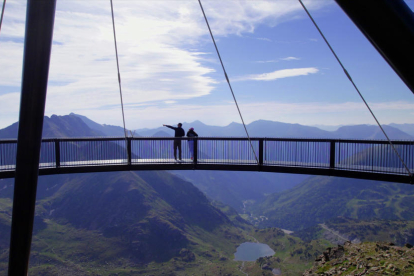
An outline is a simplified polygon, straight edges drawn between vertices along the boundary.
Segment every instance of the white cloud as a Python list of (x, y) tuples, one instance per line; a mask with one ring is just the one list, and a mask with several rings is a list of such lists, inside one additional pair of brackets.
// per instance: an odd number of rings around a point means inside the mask
[(239, 77), (234, 78), (236, 79), (232, 79), (232, 81), (245, 81), (249, 80), (260, 81), (270, 81), (289, 77), (304, 76), (310, 74), (314, 74), (320, 71), (316, 68), (310, 67), (312, 68), (302, 68), (288, 69), (278, 70), (273, 72), (260, 74), (250, 75)]
[(19, 111), (20, 99), (20, 93), (16, 92), (12, 92), (14, 93), (11, 93), (0, 95), (0, 113), (1, 117), (0, 124), (0, 129), (8, 126), (16, 122), (18, 119), (17, 115)]
[(10, 41), (5, 42), (0, 42), (0, 56), (1, 54), (0, 61), (0, 68), (2, 68), (0, 71), (1, 76), (0, 79), (0, 86), (21, 86), (22, 69), (23, 49), (22, 43), (18, 43)]
[(20, 93), (16, 92), (12, 93), (9, 93), (1, 95), (0, 96), (0, 109), (3, 114), (3, 112), (6, 114), (14, 113), (19, 111), (20, 99)]
[[(197, 1), (115, 1), (114, 6), (124, 101), (128, 128), (149, 127), (163, 123), (166, 117), (174, 122), (199, 119), (210, 124), (223, 125), (239, 119), (233, 103), (212, 106), (180, 104), (180, 100), (209, 96), (218, 84), (212, 74), (218, 63), (214, 52), (202, 51), (203, 47), (211, 41)], [(108, 1), (63, 1), (58, 1), (51, 63), (46, 114), (64, 115), (75, 111), (101, 123), (122, 125), (122, 121), (115, 60), (110, 8)], [(297, 1), (278, 0), (268, 1), (202, 1), (214, 34), (218, 41), (223, 37), (253, 33), (259, 25), (275, 26), (282, 22), (296, 19), (298, 14), (305, 16), (301, 7)], [(25, 1), (8, 0), (0, 38), (0, 88), (11, 85), (13, 93), (1, 91), (0, 100), (0, 127), (4, 127), (18, 120), (18, 106), (22, 67)], [(362, 104), (350, 102), (341, 104), (319, 103), (301, 103), (254, 102), (240, 105), (247, 121), (264, 119), (304, 123), (313, 119), (314, 123), (337, 124), (328, 120), (336, 120), (343, 125), (362, 121), (356, 116), (367, 112)], [(318, 73), (316, 67), (279, 70), (268, 73), (244, 76), (234, 80), (266, 81)], [(402, 111), (412, 114), (413, 104), (406, 102), (392, 102), (371, 104), (374, 111)], [(309, 9), (318, 9), (334, 1), (304, 1)], [(299, 60), (294, 56), (257, 62), (264, 63)], [(272, 43), (295, 43), (304, 41), (285, 41), (281, 40)], [(372, 123), (372, 119), (367, 115), (366, 123)], [(413, 118), (407, 115), (398, 120)], [(319, 41), (311, 37), (308, 41)], [(335, 114), (339, 116), (325, 116)]]
[[(114, 1), (114, 7), (124, 102), (132, 106), (147, 103), (175, 101), (209, 95), (218, 83), (211, 75), (214, 71), (211, 60), (216, 60), (215, 53), (205, 53), (199, 49), (207, 43), (211, 43), (206, 26), (197, 1)], [(47, 114), (56, 113), (68, 113), (83, 110), (111, 110), (120, 106), (110, 10), (108, 1), (58, 1), (56, 14), (46, 110)], [(291, 19), (293, 14), (303, 11), (297, 2), (281, 0), (273, 1), (202, 1), (214, 34), (218, 39), (222, 36), (239, 35), (252, 32), (261, 24), (272, 26)], [(24, 1), (7, 1), (7, 6), (3, 23), (0, 44), (0, 65), (1, 71), (0, 86), (12, 86), (19, 92), (21, 79), (26, 5)], [(311, 9), (316, 9), (326, 5), (325, 1), (311, 1), (306, 4)], [(1, 119), (5, 118), (7, 112), (11, 112), (17, 121), (17, 112), (7, 109), (0, 109)], [(11, 104), (10, 99), (4, 99), (3, 106)], [(105, 118), (109, 116), (102, 113)]]
[(297, 60), (301, 60), (299, 59), (301, 58), (293, 57), (289, 56), (291, 57), (281, 58), (281, 60), (288, 61)]

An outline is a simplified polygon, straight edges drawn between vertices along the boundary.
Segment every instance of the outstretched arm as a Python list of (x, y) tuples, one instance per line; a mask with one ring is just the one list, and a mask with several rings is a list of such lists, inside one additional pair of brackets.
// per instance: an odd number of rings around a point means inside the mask
[(166, 125), (164, 124), (162, 125), (175, 130), (176, 128), (169, 125)]

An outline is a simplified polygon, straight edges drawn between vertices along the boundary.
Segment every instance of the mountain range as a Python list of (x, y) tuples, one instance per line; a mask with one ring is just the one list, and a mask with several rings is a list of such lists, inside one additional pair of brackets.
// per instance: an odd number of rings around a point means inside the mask
[[(246, 201), (256, 201), (263, 200), (267, 195), (287, 190), (305, 180), (308, 176), (283, 174), (251, 172), (247, 173), (239, 172), (197, 171), (175, 171), (174, 174), (193, 183), (211, 199), (220, 201), (231, 206), (242, 214)], [(344, 126), (334, 131), (327, 131), (312, 127), (295, 124), (259, 120), (247, 125), (251, 136), (269, 137), (273, 136), (282, 137), (295, 137), (302, 138), (309, 137), (351, 139), (383, 139), (383, 135), (378, 126), (366, 125)], [(43, 133), (43, 137), (80, 137), (103, 136), (124, 136), (124, 129), (117, 126), (101, 125), (81, 115), (72, 113), (66, 116), (57, 116), (45, 117)], [(189, 126), (194, 127), (200, 136), (244, 136), (244, 130), (242, 124), (232, 123), (226, 127), (210, 126), (206, 125), (199, 121), (184, 123), (184, 127)], [(143, 129), (133, 132), (135, 136), (171, 137), (172, 133), (168, 128), (160, 127), (153, 129)], [(392, 139), (401, 140), (414, 139), (412, 136), (392, 126), (383, 126)], [(0, 138), (16, 138), (18, 123), (16, 123), (0, 131)], [(253, 181), (255, 185), (251, 185)]]
[[(62, 116), (52, 115), (50, 118), (46, 116), (44, 117), (42, 137), (45, 138), (75, 137), (96, 137), (107, 136), (97, 128), (95, 129), (88, 127), (86, 123), (80, 117), (72, 115)], [(18, 132), (18, 122), (17, 122), (5, 128), (0, 130), (0, 139), (16, 139)], [(108, 128), (106, 125), (101, 128)]]
[[(344, 139), (377, 139), (381, 140), (386, 139), (378, 126), (372, 125), (362, 125), (342, 126), (334, 131), (327, 131), (314, 127), (297, 124), (293, 124), (263, 120), (259, 120), (251, 123), (246, 126), (251, 137), (271, 137), (294, 138), (321, 138)], [(52, 115), (50, 118), (45, 115), (44, 120), (43, 137), (81, 137), (100, 136), (123, 137), (125, 134), (123, 127), (96, 123), (85, 116), (73, 113), (68, 114), (70, 115), (62, 116)], [(195, 121), (190, 123), (183, 122), (183, 129), (194, 127), (199, 136), (206, 137), (245, 137), (246, 134), (242, 124), (236, 123), (232, 123), (227, 126), (209, 126), (199, 121)], [(410, 140), (414, 139), (414, 124), (392, 124), (382, 126), (389, 137), (396, 140)], [(168, 129), (164, 127), (160, 127), (152, 129), (139, 129), (132, 131), (127, 131), (128, 135), (151, 137), (171, 137), (173, 133)], [(0, 139), (17, 138), (18, 122), (0, 130)]]
[[(263, 120), (258, 120), (246, 125), (250, 137), (271, 137), (294, 138), (321, 138), (344, 139), (375, 139), (384, 140), (386, 138), (378, 126), (370, 125), (363, 125), (343, 126), (334, 131), (328, 131), (320, 129), (316, 127)], [(184, 122), (182, 128), (187, 129), (193, 127), (199, 136), (208, 137), (245, 137), (246, 134), (242, 124), (236, 123), (232, 123), (227, 126), (210, 126), (198, 121), (188, 123)], [(389, 125), (383, 127), (390, 139), (401, 140), (413, 140), (414, 136), (408, 134), (396, 127)], [(172, 132), (164, 127), (160, 127), (152, 129), (138, 129), (134, 131), (141, 136), (147, 137), (151, 137), (160, 131), (170, 133)]]
[[(231, 206), (241, 213), (245, 211), (246, 202), (250, 203), (255, 201), (262, 200), (269, 194), (280, 192), (292, 188), (308, 177), (304, 175), (296, 175), (252, 172), (247, 173), (237, 172), (195, 171), (176, 171), (175, 174), (192, 182), (211, 199), (220, 201)], [(343, 126), (334, 131), (326, 131), (315, 127), (262, 120), (258, 120), (247, 125), (247, 129), (252, 137), (284, 137), (307, 138), (326, 138), (349, 139), (376, 139), (383, 140), (385, 137), (378, 126), (368, 125)], [(233, 136), (240, 136), (245, 137), (245, 132), (243, 126), (237, 123), (232, 123), (224, 127), (206, 125), (199, 121), (195, 121), (190, 123), (183, 123), (183, 128), (193, 127), (200, 136), (214, 137)], [(135, 130), (135, 136), (167, 137), (171, 137), (173, 132), (167, 128), (162, 127), (151, 129), (141, 129)], [(389, 137), (396, 140), (413, 140), (414, 137), (392, 126), (383, 126)], [(96, 131), (102, 131), (102, 125), (89, 123), (89, 126)], [(85, 117), (74, 114), (70, 114), (79, 117), (87, 123), (91, 121)], [(255, 183), (254, 187), (251, 183)]]
[(391, 123), (390, 126), (398, 129), (412, 136), (414, 136), (414, 124), (399, 124)]
[[(290, 237), (279, 234), (280, 230), (252, 230), (252, 226), (238, 215), (245, 212), (244, 218), (255, 217), (258, 227), (276, 227), (298, 231), (315, 227), (325, 222), (332, 227), (344, 227), (330, 222), (339, 216), (346, 217), (349, 224), (361, 224), (360, 221), (376, 219), (391, 220), (414, 220), (414, 189), (408, 185), (353, 179), (282, 174), (214, 171), (192, 171), (152, 172), (116, 172), (44, 176), (39, 178), (31, 262), (31, 275), (98, 275), (97, 267), (102, 267), (114, 274), (124, 275), (143, 274), (158, 274), (176, 271), (193, 274), (205, 273), (209, 275), (228, 274), (236, 270), (235, 262), (229, 261), (238, 244), (250, 239), (250, 235), (260, 237), (261, 233), (266, 233), (264, 241), (271, 243), (277, 250), (285, 249), (284, 261), (297, 254), (296, 262), (309, 262), (314, 253), (310, 253), (308, 244), (290, 249), (299, 243)], [(376, 126), (346, 126), (331, 132), (312, 127), (268, 121), (257, 121), (248, 125), (248, 129), (256, 136), (300, 137), (354, 139), (380, 139), (381, 134)], [(97, 124), (85, 117), (71, 113), (70, 115), (45, 117), (42, 137), (124, 136), (122, 127)], [(2, 179), (0, 186), (0, 270), (5, 269), (11, 213), (11, 200), (13, 196), (13, 179)], [(189, 124), (202, 136), (244, 136), (241, 124), (233, 123), (225, 127), (208, 126), (198, 121)], [(172, 134), (170, 130), (161, 127), (156, 129), (137, 130), (135, 136), (163, 136)], [(414, 139), (408, 134), (391, 126), (385, 126), (386, 131), (392, 139)], [(18, 123), (0, 130), (0, 139), (16, 138)], [(274, 258), (269, 263), (285, 267), (282, 259)], [(264, 272), (254, 264), (251, 268), (259, 274)]]

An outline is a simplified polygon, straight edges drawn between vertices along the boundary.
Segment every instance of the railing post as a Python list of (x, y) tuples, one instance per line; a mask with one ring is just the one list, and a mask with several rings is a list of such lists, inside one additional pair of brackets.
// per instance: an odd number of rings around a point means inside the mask
[(262, 166), (263, 164), (264, 156), (264, 152), (263, 148), (264, 150), (263, 144), (264, 146), (264, 139), (259, 139), (259, 165)]
[(331, 169), (335, 168), (335, 145), (336, 141), (330, 141), (330, 167)]
[(131, 142), (132, 138), (128, 137), (127, 140), (127, 149), (128, 161), (128, 165), (131, 165), (132, 163), (132, 157)]
[(54, 141), (55, 145), (55, 158), (56, 168), (59, 168), (60, 166), (60, 143), (59, 139), (55, 139)]
[(193, 161), (195, 166), (197, 164), (198, 154), (198, 139), (196, 138), (194, 138), (194, 156)]

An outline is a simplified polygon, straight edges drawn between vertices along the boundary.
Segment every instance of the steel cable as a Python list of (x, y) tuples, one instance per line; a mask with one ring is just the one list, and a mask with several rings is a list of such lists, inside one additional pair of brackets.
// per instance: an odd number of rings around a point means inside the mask
[(0, 32), (1, 30), (2, 24), (4, 13), (6, 2), (6, 0), (4, 0), (3, 3), (1, 15), (0, 22)]
[(343, 70), (345, 74), (352, 84), (364, 103), (374, 119), (380, 128), (382, 132), (385, 136), (393, 150), (400, 160), (407, 171), (409, 176), (410, 176), (411, 178), (412, 174), (410, 170), (398, 152), (388, 136), (380, 123), (376, 117), (360, 91), (353, 80), (334, 50), (333, 49), (321, 30), (311, 15), (306, 7), (303, 3), (302, 0), (298, 0), (311, 20), (318, 31), (331, 51), (334, 56)]
[(225, 76), (227, 82), (233, 97), (235, 103), (242, 122), (248, 139), (253, 152), (257, 163), (260, 165), (260, 164), (253, 146), (249, 135), (239, 107), (229, 79), (227, 74), (223, 63), (217, 46), (213, 35), (205, 13), (202, 5), (201, 0), (198, 0), (201, 9), (206, 23), (210, 33), (213, 42), (218, 56)]
[(128, 145), (128, 137), (127, 139), (128, 134), (126, 128), (124, 110), (123, 100), (122, 93), (121, 78), (120, 74), (119, 61), (118, 55), (117, 44), (115, 26), (114, 16), (113, 5), (112, 0), (110, 0), (111, 8), (112, 22), (113, 28), (114, 40), (116, 59), (118, 76), (118, 80), (120, 96), (122, 113), (123, 124), (125, 139), (125, 147), (127, 151), (127, 157), (128, 163), (130, 162), (132, 158), (132, 154)]
[(111, 8), (112, 20), (114, 39), (115, 49), (117, 68), (118, 76), (118, 80), (120, 95), (121, 104), (122, 112), (123, 124), (125, 137), (127, 140), (127, 133), (125, 121), (124, 110), (122, 93), (121, 80), (119, 63), (117, 46), (116, 33), (115, 28), (114, 13), (113, 8), (113, 4), (112, 0), (110, 0)]

